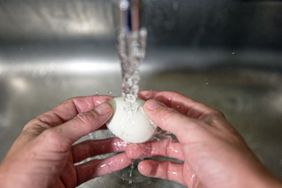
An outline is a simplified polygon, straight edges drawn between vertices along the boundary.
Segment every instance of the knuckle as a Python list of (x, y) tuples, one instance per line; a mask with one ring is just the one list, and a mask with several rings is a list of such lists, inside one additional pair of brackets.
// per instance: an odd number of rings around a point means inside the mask
[(43, 132), (42, 134), (45, 139), (52, 142), (60, 142), (61, 140), (61, 135), (55, 128), (53, 129), (49, 129)]
[(181, 94), (175, 91), (163, 91), (165, 92), (160, 92), (167, 95), (176, 96), (181, 95)]
[(49, 128), (49, 126), (43, 122), (41, 121), (37, 118), (36, 118), (32, 120), (26, 124), (23, 128), (21, 132), (23, 134), (31, 135), (32, 136), (37, 136), (41, 134), (42, 132)]
[(91, 111), (87, 112), (81, 113), (76, 116), (76, 119), (83, 124), (88, 125), (90, 125), (94, 123), (95, 122), (99, 121), (98, 114), (94, 111)]
[(177, 113), (174, 109), (170, 108), (165, 108), (167, 109), (164, 109), (160, 112), (159, 117), (161, 117), (162, 120), (164, 124), (165, 123), (173, 119), (177, 114)]
[(52, 148), (57, 151), (64, 152), (68, 150), (69, 146), (69, 141), (64, 138), (60, 132), (60, 129), (54, 128), (52, 128), (47, 130), (42, 133), (42, 138), (44, 142), (45, 143)]
[(217, 110), (211, 110), (208, 114), (203, 117), (204, 122), (205, 122), (211, 125), (216, 124), (218, 124), (221, 120), (225, 119), (225, 117), (223, 113)]
[(173, 100), (177, 98), (184, 96), (183, 95), (177, 92), (173, 91), (163, 91), (165, 92), (160, 92), (160, 95), (165, 96), (166, 96), (170, 99), (168, 100)]
[(60, 103), (60, 105), (62, 105), (63, 106), (73, 102), (73, 98), (69, 98), (65, 100)]
[(211, 112), (211, 116), (212, 116), (216, 118), (224, 118), (225, 117), (224, 113), (218, 110), (214, 110)]
[(71, 104), (78, 110), (80, 110), (76, 108), (76, 101), (80, 99), (80, 97), (72, 97), (70, 98), (69, 98), (61, 103), (61, 105), (64, 105), (62, 106), (66, 105)]
[(207, 114), (207, 116), (214, 118), (217, 118), (222, 117), (225, 115), (220, 111), (215, 109), (211, 109)]
[(37, 125), (38, 124), (38, 120), (34, 119), (30, 121), (22, 128), (22, 131), (23, 133), (28, 132), (35, 126), (33, 125)]
[(224, 118), (225, 120), (225, 114), (221, 111), (217, 111), (218, 115), (218, 117)]
[(164, 154), (165, 156), (169, 156), (171, 149), (171, 141), (169, 140), (165, 140), (164, 142), (164, 146), (165, 150), (164, 151), (165, 153)]
[(72, 102), (80, 97), (73, 97), (69, 98), (62, 102), (64, 103), (68, 103)]

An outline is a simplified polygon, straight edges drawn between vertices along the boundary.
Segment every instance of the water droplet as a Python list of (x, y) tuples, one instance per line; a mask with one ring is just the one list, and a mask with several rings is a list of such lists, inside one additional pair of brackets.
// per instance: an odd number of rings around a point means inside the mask
[(179, 174), (175, 171), (168, 171), (168, 174), (175, 176)]
[(196, 175), (197, 174), (192, 174), (191, 179), (192, 184), (191, 188), (198, 188), (199, 184), (199, 181)]
[(103, 164), (98, 167), (102, 168), (105, 168), (107, 165), (108, 164)]
[(133, 182), (133, 177), (132, 179), (133, 175), (134, 167), (134, 163), (132, 163), (130, 168), (129, 175), (129, 184), (132, 184)]
[(95, 134), (93, 133), (89, 133), (88, 136), (90, 140), (94, 140), (95, 138)]

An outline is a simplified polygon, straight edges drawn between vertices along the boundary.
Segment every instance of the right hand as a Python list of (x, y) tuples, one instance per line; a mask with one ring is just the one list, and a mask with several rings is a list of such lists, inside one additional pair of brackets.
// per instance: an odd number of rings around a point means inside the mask
[(138, 169), (142, 175), (171, 180), (192, 188), (251, 188), (282, 187), (278, 180), (269, 174), (261, 164), (234, 128), (228, 123), (223, 114), (211, 108), (190, 99), (177, 93), (169, 92), (161, 92), (143, 91), (139, 96), (147, 101), (144, 106), (145, 112), (156, 126), (175, 135), (178, 140), (169, 139), (141, 144), (133, 144), (128, 146), (127, 151), (127, 155), (132, 158), (159, 156), (174, 158), (184, 162), (182, 163), (175, 163), (167, 161), (146, 160), (139, 162)]
[[(21, 133), (7, 154), (0, 167), (0, 188), (29, 188), (33, 187), (38, 188), (73, 188), (91, 179), (118, 171), (130, 165), (131, 161), (124, 152), (126, 145), (123, 141), (115, 138), (111, 138), (104, 140), (88, 140), (80, 143), (74, 144), (80, 138), (101, 128), (112, 116), (112, 109), (108, 101), (112, 98), (108, 96), (91, 96), (87, 97), (77, 97), (66, 101), (60, 105), (30, 121), (23, 129)], [(90, 157), (95, 157), (104, 154), (116, 154), (102, 159), (94, 159), (81, 164), (81, 162)]]

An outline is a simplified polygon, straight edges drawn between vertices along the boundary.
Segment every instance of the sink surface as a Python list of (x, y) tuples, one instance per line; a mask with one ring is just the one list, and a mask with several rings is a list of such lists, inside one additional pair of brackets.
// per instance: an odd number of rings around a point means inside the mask
[[(194, 99), (207, 104), (222, 111), (233, 125), (242, 135), (251, 148), (266, 167), (274, 174), (282, 180), (282, 84), (282, 56), (281, 17), (282, 3), (278, 1), (234, 1), (216, 0), (212, 1), (184, 0), (164, 0), (160, 1), (143, 0), (141, 24), (148, 28), (148, 42), (147, 57), (141, 68), (142, 79), (140, 85), (141, 89), (178, 91)], [(75, 96), (103, 94), (120, 95), (121, 76), (119, 63), (114, 44), (116, 39), (115, 34), (114, 8), (112, 1), (98, 0), (30, 0), (26, 1), (16, 0), (0, 0), (0, 161), (24, 125), (31, 119), (37, 115), (47, 111), (68, 98)], [(135, 183), (130, 184), (122, 178), (130, 169), (95, 179), (81, 186), (86, 188), (99, 187), (150, 187), (154, 188), (183, 187), (175, 183), (143, 177), (137, 174), (134, 178)], [(97, 139), (108, 136), (108, 132), (90, 134), (89, 137)]]
[[(269, 60), (254, 57), (247, 61), (247, 53), (238, 53), (235, 64), (233, 57), (227, 58), (225, 53), (211, 52), (203, 54), (191, 53), (190, 49), (181, 49), (177, 50), (167, 49), (165, 50), (153, 51), (149, 53), (148, 58), (141, 68), (142, 77), (141, 84), (141, 89), (166, 90), (177, 91), (216, 108), (222, 111), (243, 136), (265, 166), (277, 176), (282, 178), (282, 152), (281, 148), (282, 140), (281, 134), (282, 130), (282, 88), (281, 84), (282, 80), (281, 67), (273, 62), (271, 67), (260, 62)], [(113, 49), (107, 49), (107, 53), (113, 54), (109, 56), (102, 55), (104, 50), (96, 50), (90, 55), (77, 56), (74, 51), (64, 53), (63, 59), (59, 54), (50, 56), (55, 50), (42, 54), (39, 48), (32, 50), (25, 46), (22, 53), (21, 48), (6, 50), (5, 56), (2, 54), (0, 61), (0, 143), (0, 158), (2, 158), (26, 122), (35, 116), (48, 110), (69, 97), (85, 95), (102, 94), (120, 95), (121, 78), (119, 65)], [(146, 178), (141, 181), (131, 185), (121, 179), (121, 171), (108, 176), (94, 179), (81, 187), (113, 187), (113, 185), (121, 187), (149, 187), (182, 187), (177, 184)]]

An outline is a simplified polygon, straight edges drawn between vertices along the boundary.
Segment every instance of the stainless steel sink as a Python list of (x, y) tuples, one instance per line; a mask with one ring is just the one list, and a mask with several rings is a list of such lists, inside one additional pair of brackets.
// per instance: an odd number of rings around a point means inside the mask
[[(2, 159), (13, 141), (17, 136), (25, 123), (38, 114), (46, 111), (69, 97), (85, 95), (102, 94), (120, 95), (121, 74), (114, 43), (114, 28), (111, 19), (111, 3), (104, 1), (69, 1), (69, 6), (53, 1), (22, 1), (12, 0), (8, 1), (0, 0), (0, 129), (0, 159)], [(245, 139), (249, 145), (269, 170), (282, 180), (282, 84), (282, 65), (281, 44), (279, 36), (275, 34), (273, 26), (268, 29), (277, 40), (273, 42), (272, 48), (269, 48), (269, 38), (265, 37), (259, 43), (254, 36), (250, 37), (251, 28), (245, 33), (246, 43), (227, 42), (222, 39), (220, 45), (210, 38), (206, 44), (193, 39), (193, 45), (189, 43), (194, 36), (185, 37), (185, 33), (181, 28), (188, 32), (190, 28), (171, 18), (167, 24), (175, 24), (173, 28), (180, 38), (174, 35), (169, 25), (166, 32), (159, 34), (157, 29), (163, 20), (152, 21), (147, 18), (144, 22), (148, 24), (149, 32), (149, 41), (148, 56), (141, 68), (141, 88), (145, 89), (178, 91), (197, 100), (208, 104), (224, 112), (228, 118)], [(81, 187), (182, 187), (176, 183), (141, 177), (135, 184), (130, 185), (120, 177), (125, 171), (94, 179)], [(162, 13), (173, 11), (179, 7), (176, 17), (188, 19), (185, 15), (185, 11), (190, 10), (196, 12), (190, 5), (205, 9), (205, 4), (201, 5), (193, 1), (189, 2), (180, 0), (170, 6), (169, 1), (163, 1), (159, 14), (165, 17)], [(257, 2), (245, 4), (238, 1), (237, 8), (241, 6), (246, 9), (251, 6), (269, 8), (267, 3)], [(227, 4), (220, 4), (227, 1), (218, 1), (212, 6), (206, 1), (207, 5), (212, 12)], [(149, 1), (144, 1), (148, 16), (154, 13)], [(239, 40), (243, 38), (241, 34), (235, 35), (229, 35), (224, 38), (234, 37)], [(213, 36), (212, 33), (207, 34), (199, 28), (203, 33), (197, 37)], [(107, 134), (95, 134), (91, 136), (99, 138)], [(157, 6), (157, 1), (152, 1), (152, 6)], [(224, 22), (229, 23), (227, 19), (223, 13)], [(61, 23), (65, 23), (64, 27), (60, 28)], [(95, 30), (95, 23), (100, 26)], [(238, 26), (227, 26), (231, 29)], [(216, 36), (220, 38), (219, 32)]]

